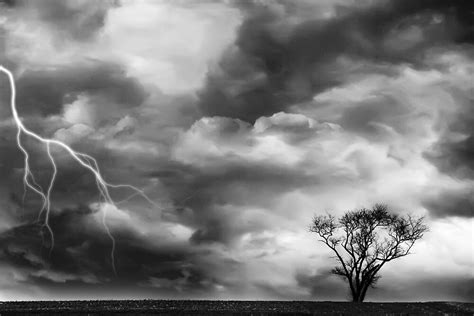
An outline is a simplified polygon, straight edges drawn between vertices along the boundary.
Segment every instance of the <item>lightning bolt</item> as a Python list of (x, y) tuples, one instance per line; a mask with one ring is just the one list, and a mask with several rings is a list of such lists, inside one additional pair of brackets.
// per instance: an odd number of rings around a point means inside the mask
[[(23, 181), (25, 190), (30, 189), (42, 198), (42, 206), (39, 212), (38, 221), (44, 212), (44, 218), (43, 225), (47, 230), (51, 237), (50, 255), (53, 249), (55, 240), (53, 231), (49, 223), (51, 206), (51, 195), (54, 185), (58, 169), (55, 159), (51, 151), (51, 147), (54, 146), (64, 149), (76, 162), (86, 169), (91, 172), (95, 179), (98, 190), (100, 194), (100, 202), (105, 203), (105, 207), (102, 207), (102, 223), (107, 234), (110, 239), (112, 244), (110, 254), (111, 265), (115, 274), (117, 274), (115, 262), (115, 252), (116, 242), (107, 224), (106, 217), (107, 205), (117, 206), (110, 194), (109, 189), (126, 188), (130, 189), (134, 191), (134, 196), (139, 195), (151, 204), (157, 206), (142, 190), (134, 186), (127, 184), (112, 184), (105, 181), (102, 175), (97, 162), (95, 158), (87, 154), (76, 151), (63, 142), (53, 139), (44, 138), (30, 130), (24, 125), (18, 113), (16, 106), (16, 89), (14, 77), (10, 70), (0, 64), (0, 71), (6, 74), (9, 80), (11, 92), (10, 103), (12, 113), (14, 121), (17, 127), (16, 139), (17, 145), (24, 157), (24, 168)], [(38, 184), (30, 167), (29, 161), (30, 157), (28, 152), (22, 142), (22, 137), (23, 134), (36, 140), (45, 145), (47, 154), (50, 162), (53, 168), (53, 172), (49, 181), (46, 191)]]

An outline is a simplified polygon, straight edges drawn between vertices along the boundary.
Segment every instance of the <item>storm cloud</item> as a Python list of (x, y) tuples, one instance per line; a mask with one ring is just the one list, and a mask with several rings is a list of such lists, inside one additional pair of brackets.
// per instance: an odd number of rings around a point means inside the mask
[[(0, 62), (14, 72), (17, 88), (17, 107), (25, 125), (43, 136), (54, 138), (96, 158), (105, 179), (113, 183), (128, 183), (143, 189), (153, 204), (123, 188), (110, 191), (118, 205), (101, 204), (94, 178), (58, 148), (51, 147), (58, 163), (58, 174), (52, 195), (51, 225), (56, 243), (50, 255), (51, 237), (38, 216), (43, 201), (31, 190), (24, 195), (22, 180), (24, 158), (16, 145), (16, 127), (12, 122), (8, 99), (10, 94), (7, 78), (0, 78), (0, 286), (0, 299), (89, 298), (175, 298), (304, 299), (341, 300), (347, 298), (344, 282), (328, 273), (333, 265), (329, 254), (306, 229), (313, 215), (328, 212), (337, 216), (347, 210), (383, 202), (398, 212), (425, 216), (431, 229), (415, 248), (416, 253), (387, 268), (378, 288), (368, 293), (368, 300), (468, 300), (472, 295), (472, 241), (474, 173), (473, 157), (473, 1), (232, 1), (2, 1), (0, 5)], [(46, 186), (53, 169), (42, 145), (24, 137), (37, 183)], [(106, 211), (105, 223), (116, 240), (116, 276), (113, 272), (110, 253), (112, 244), (101, 220)]]
[[(301, 7), (287, 1), (273, 2), (236, 2), (242, 6), (247, 17), (240, 29), (235, 43), (208, 77), (208, 84), (202, 92), (200, 105), (206, 115), (222, 115), (253, 121), (262, 116), (284, 110), (293, 103), (308, 101), (317, 93), (342, 83), (351, 71), (350, 65), (342, 64), (343, 59), (350, 64), (383, 63), (394, 64), (407, 63), (416, 67), (423, 67), (425, 55), (429, 49), (453, 43), (470, 43), (472, 39), (472, 26), (468, 17), (472, 12), (472, 5), (465, 1), (446, 2), (442, 1), (398, 1), (384, 2), (374, 6), (352, 7), (343, 3), (332, 8), (324, 2), (312, 5), (307, 2), (302, 2)], [(324, 14), (316, 13), (319, 8)]]

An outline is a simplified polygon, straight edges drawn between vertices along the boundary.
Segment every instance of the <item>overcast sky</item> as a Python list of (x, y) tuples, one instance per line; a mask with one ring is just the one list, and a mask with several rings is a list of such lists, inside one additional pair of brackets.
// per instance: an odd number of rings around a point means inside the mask
[[(313, 214), (340, 214), (348, 210), (386, 202), (396, 213), (424, 215), (431, 230), (414, 247), (413, 254), (386, 265), (376, 289), (368, 292), (367, 300), (472, 300), (474, 296), (474, 188), (473, 1), (420, 0), (180, 1), (5, 1), (0, 1), (0, 63), (14, 72), (18, 93), (17, 107), (25, 125), (40, 135), (60, 140), (74, 148), (96, 157), (105, 179), (113, 183), (128, 183), (144, 189), (155, 206), (123, 189), (111, 190), (114, 200), (123, 202), (108, 208), (107, 223), (116, 241), (117, 277), (112, 271), (109, 253), (111, 244), (101, 223), (102, 213), (94, 178), (58, 148), (52, 150), (60, 168), (52, 197), (51, 225), (57, 240), (53, 252), (48, 256), (49, 234), (36, 222), (42, 201), (30, 190), (23, 196), (23, 157), (16, 145), (7, 78), (1, 74), (0, 89), (0, 299), (121, 298), (167, 298), (345, 300), (349, 294), (344, 281), (329, 273), (335, 262), (330, 253), (308, 230)], [(43, 145), (24, 138), (37, 181), (44, 186), (53, 172)]]

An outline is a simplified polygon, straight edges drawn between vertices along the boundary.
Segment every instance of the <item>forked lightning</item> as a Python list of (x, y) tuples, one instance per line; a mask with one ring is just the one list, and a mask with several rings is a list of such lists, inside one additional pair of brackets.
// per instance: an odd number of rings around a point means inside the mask
[[(6, 74), (9, 80), (11, 91), (10, 104), (14, 122), (17, 127), (16, 140), (19, 148), (24, 156), (24, 170), (23, 181), (26, 189), (30, 189), (41, 197), (43, 203), (39, 213), (39, 219), (44, 211), (44, 226), (48, 231), (51, 237), (51, 242), (50, 253), (54, 247), (54, 233), (49, 223), (51, 206), (51, 193), (53, 189), (58, 169), (55, 159), (51, 151), (51, 146), (56, 146), (63, 149), (78, 163), (83, 167), (89, 170), (95, 178), (100, 197), (106, 204), (115, 206), (116, 204), (110, 195), (109, 188), (128, 188), (134, 191), (136, 195), (140, 195), (153, 205), (157, 205), (140, 189), (129, 184), (111, 184), (105, 181), (101, 174), (98, 164), (95, 158), (87, 154), (75, 151), (71, 147), (64, 143), (55, 139), (44, 138), (30, 130), (24, 125), (19, 116), (16, 106), (16, 88), (13, 73), (0, 64), (0, 71)], [(29, 160), (30, 157), (28, 151), (22, 143), (22, 134), (35, 139), (46, 146), (47, 155), (53, 167), (53, 171), (47, 187), (46, 191), (38, 184), (30, 167)], [(112, 268), (116, 275), (115, 256), (115, 240), (106, 222), (106, 211), (107, 207), (102, 207), (102, 223), (106, 232), (110, 239), (112, 244), (110, 255)]]

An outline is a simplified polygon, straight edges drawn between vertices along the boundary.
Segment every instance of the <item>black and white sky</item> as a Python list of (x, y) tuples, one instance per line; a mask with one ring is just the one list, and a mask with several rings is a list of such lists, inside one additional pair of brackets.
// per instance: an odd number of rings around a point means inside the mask
[[(137, 298), (167, 298), (345, 300), (348, 294), (344, 282), (329, 272), (334, 263), (330, 252), (307, 230), (313, 214), (341, 214), (346, 210), (385, 203), (400, 214), (424, 215), (431, 230), (415, 246), (411, 255), (387, 265), (376, 290), (369, 291), (367, 300), (446, 300), (473, 301), (474, 295), (474, 31), (473, 0), (274, 0), (184, 1), (0, 0), (0, 63), (14, 72), (18, 93), (17, 107), (25, 125), (42, 136), (54, 138), (97, 158), (105, 179), (113, 183), (128, 183), (144, 189), (156, 207), (122, 189), (111, 190), (118, 206), (100, 206), (94, 178), (59, 149), (55, 151), (59, 172), (52, 196), (51, 224), (57, 242), (51, 256), (47, 252), (48, 236), (36, 221), (42, 201), (30, 191), (23, 196), (23, 157), (15, 142), (16, 129), (9, 106), (10, 92), (6, 75), (0, 78), (0, 299)], [(53, 172), (43, 146), (25, 139), (37, 181), (44, 186)], [(110, 242), (101, 223), (103, 208), (107, 207), (107, 223), (116, 240), (117, 277), (110, 268)]]

